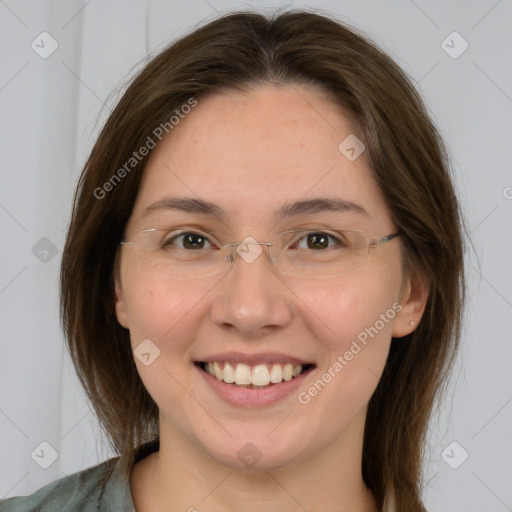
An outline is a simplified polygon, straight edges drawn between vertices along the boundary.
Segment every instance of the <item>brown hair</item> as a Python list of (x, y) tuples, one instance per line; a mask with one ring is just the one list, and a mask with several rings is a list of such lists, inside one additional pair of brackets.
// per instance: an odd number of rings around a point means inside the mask
[[(394, 500), (396, 512), (421, 511), (421, 463), (427, 425), (437, 396), (450, 371), (460, 336), (464, 291), (462, 225), (445, 148), (420, 98), (406, 76), (388, 56), (352, 28), (313, 12), (289, 11), (268, 16), (250, 12), (232, 13), (205, 24), (159, 53), (136, 76), (109, 117), (87, 161), (77, 187), (71, 221), (64, 250), (61, 274), (61, 315), (67, 341), (77, 374), (114, 450), (121, 455), (122, 470), (127, 476), (133, 463), (133, 448), (158, 436), (158, 408), (142, 384), (133, 359), (128, 331), (117, 322), (114, 306), (113, 272), (116, 253), (135, 200), (147, 155), (131, 169), (126, 164), (137, 150), (155, 138), (155, 128), (165, 123), (183, 105), (206, 94), (226, 89), (245, 91), (260, 83), (316, 85), (328, 93), (354, 118), (366, 148), (365, 155), (388, 204), (394, 223), (400, 231), (404, 252), (413, 272), (420, 272), (429, 283), (429, 296), (422, 321), (415, 331), (404, 339), (393, 340), (384, 372), (367, 410), (361, 474), (381, 508), (387, 509)], [(123, 180), (113, 183), (112, 176), (124, 166)]]

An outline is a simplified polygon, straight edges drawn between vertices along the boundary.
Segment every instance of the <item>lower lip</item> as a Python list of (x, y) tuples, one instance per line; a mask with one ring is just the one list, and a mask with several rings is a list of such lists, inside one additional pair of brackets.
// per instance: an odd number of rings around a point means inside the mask
[(199, 366), (195, 365), (197, 370), (205, 381), (218, 396), (227, 402), (238, 407), (251, 408), (268, 406), (278, 402), (288, 397), (294, 393), (313, 369), (310, 369), (298, 376), (289, 380), (260, 389), (256, 388), (248, 388), (232, 384), (228, 384), (219, 380), (200, 368)]

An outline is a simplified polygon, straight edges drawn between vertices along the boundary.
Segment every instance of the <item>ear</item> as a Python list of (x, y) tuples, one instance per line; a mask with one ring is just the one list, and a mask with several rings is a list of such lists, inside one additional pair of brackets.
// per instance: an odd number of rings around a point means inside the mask
[(414, 331), (420, 322), (425, 309), (429, 294), (429, 286), (425, 277), (419, 273), (415, 273), (407, 279), (404, 288), (404, 292), (400, 301), (402, 308), (395, 318), (393, 324), (392, 337), (399, 338), (407, 335)]
[(129, 327), (127, 310), (124, 295), (118, 274), (116, 271), (114, 278), (115, 300), (115, 309), (117, 318), (120, 324), (124, 327), (128, 329)]

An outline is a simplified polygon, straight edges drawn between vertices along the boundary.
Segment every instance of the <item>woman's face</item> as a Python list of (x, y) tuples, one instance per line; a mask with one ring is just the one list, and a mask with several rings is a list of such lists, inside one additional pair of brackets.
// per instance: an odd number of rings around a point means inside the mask
[[(409, 309), (398, 304), (402, 282), (400, 238), (371, 249), (365, 266), (333, 277), (299, 277), (277, 273), (262, 246), (245, 246), (225, 273), (206, 277), (174, 275), (152, 254), (127, 245), (122, 246), (116, 290), (116, 309), (119, 322), (129, 329), (139, 375), (160, 410), (160, 430), (189, 442), (197, 453), (233, 467), (277, 468), (345, 444), (348, 439), (361, 438), (367, 405), (384, 368), (392, 336), (402, 336), (411, 331)], [(373, 239), (397, 232), (388, 210), (363, 154), (354, 160), (353, 137), (339, 147), (354, 131), (344, 114), (314, 88), (259, 86), (249, 93), (229, 92), (198, 99), (198, 104), (151, 153), (125, 233), (129, 241), (139, 231), (159, 227), (186, 228), (207, 237), (206, 245), (187, 245), (183, 237), (174, 241), (180, 251), (209, 251), (221, 244), (252, 238), (266, 243), (274, 233), (301, 228), (342, 227), (364, 231)], [(218, 377), (231, 381), (227, 362), (240, 379), (267, 378), (264, 367), (278, 381), (263, 388), (245, 387), (210, 376), (200, 365), (205, 362), (218, 363)], [(323, 198), (357, 204), (339, 210), (321, 208), (295, 209), (278, 221), (277, 212), (286, 205)], [(147, 209), (164, 198), (199, 200), (215, 204), (219, 211), (212, 213), (161, 206)], [(288, 363), (295, 367), (301, 362), (310, 365), (302, 375), (285, 381)], [(314, 251), (305, 241), (301, 247)]]

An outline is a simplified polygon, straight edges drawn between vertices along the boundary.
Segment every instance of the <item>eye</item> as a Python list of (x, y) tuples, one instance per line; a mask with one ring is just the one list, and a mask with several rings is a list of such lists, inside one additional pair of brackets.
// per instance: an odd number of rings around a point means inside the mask
[(206, 236), (199, 233), (193, 232), (182, 232), (169, 237), (162, 242), (162, 247), (167, 248), (177, 245), (179, 249), (193, 250), (197, 250), (207, 248), (205, 244), (211, 244)]
[[(298, 249), (306, 249), (319, 250), (331, 248), (332, 246), (341, 247), (348, 247), (348, 243), (342, 238), (339, 238), (324, 232), (310, 232), (297, 241), (294, 246), (298, 244)], [(330, 245), (330, 241), (334, 242)]]

